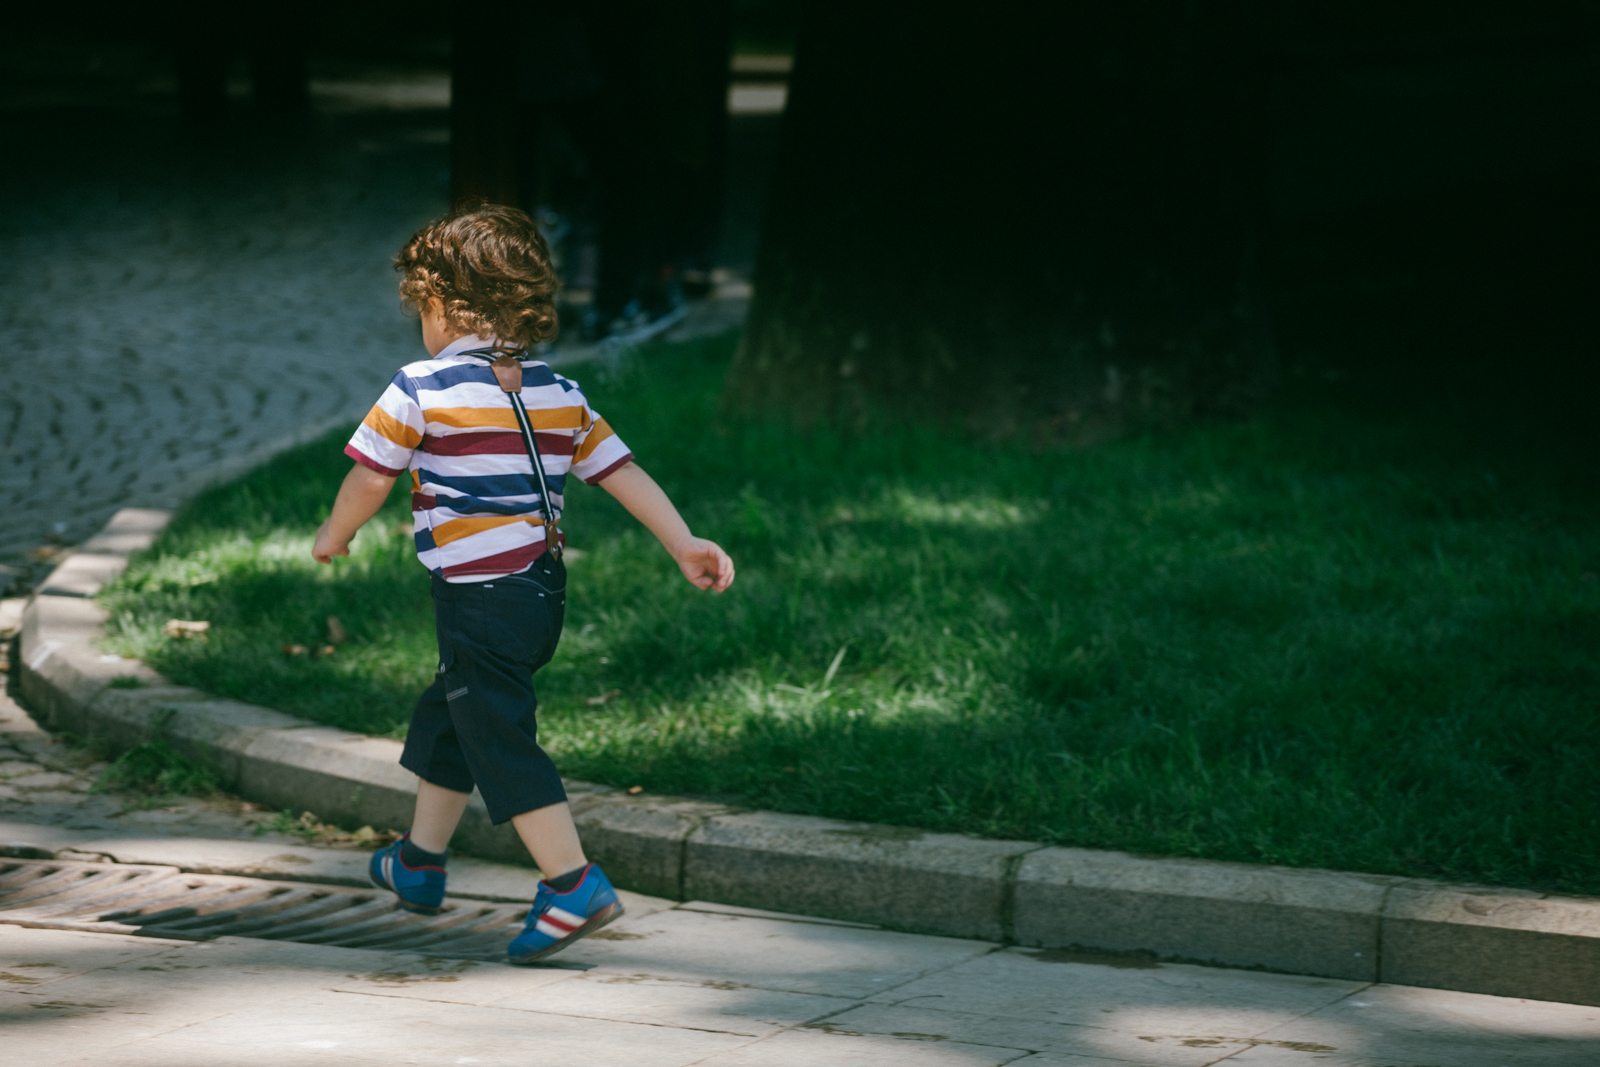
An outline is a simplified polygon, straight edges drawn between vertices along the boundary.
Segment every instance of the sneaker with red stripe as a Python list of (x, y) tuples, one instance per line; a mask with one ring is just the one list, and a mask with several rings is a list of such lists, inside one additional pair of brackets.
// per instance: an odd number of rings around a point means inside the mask
[(510, 963), (521, 965), (533, 963), (555, 953), (622, 916), (624, 908), (609, 880), (598, 866), (591, 863), (585, 869), (577, 886), (565, 893), (558, 893), (545, 882), (541, 881), (523, 931), (507, 946)]

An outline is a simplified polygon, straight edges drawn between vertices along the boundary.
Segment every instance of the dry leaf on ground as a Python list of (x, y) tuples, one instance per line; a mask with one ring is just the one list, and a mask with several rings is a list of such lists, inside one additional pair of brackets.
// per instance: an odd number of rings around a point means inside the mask
[(165, 636), (175, 639), (197, 638), (202, 641), (207, 640), (207, 632), (212, 625), (209, 621), (170, 619), (162, 626), (161, 633)]

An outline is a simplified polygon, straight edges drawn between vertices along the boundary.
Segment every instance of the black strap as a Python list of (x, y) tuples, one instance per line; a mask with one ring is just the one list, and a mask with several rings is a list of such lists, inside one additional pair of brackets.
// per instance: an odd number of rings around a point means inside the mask
[(520, 429), (527, 454), (539, 484), (540, 506), (544, 521), (546, 549), (556, 561), (560, 561), (562, 554), (559, 532), (550, 498), (550, 493), (535, 434), (525, 408), (521, 401), (521, 363), (516, 352), (507, 350), (483, 349), (463, 352), (458, 354), (488, 359), (497, 381), (507, 396)]

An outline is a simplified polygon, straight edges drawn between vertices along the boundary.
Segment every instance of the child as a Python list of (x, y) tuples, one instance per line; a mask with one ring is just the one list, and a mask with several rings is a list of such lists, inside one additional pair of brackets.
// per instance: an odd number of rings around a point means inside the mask
[[(557, 528), (568, 472), (608, 491), (661, 541), (691, 584), (721, 593), (734, 580), (734, 564), (718, 544), (693, 536), (672, 503), (573, 383), (527, 355), (527, 346), (554, 338), (556, 279), (545, 243), (528, 215), (512, 208), (488, 206), (444, 217), (420, 230), (396, 256), (402, 299), (420, 311), (423, 343), (431, 358), (402, 367), (345, 449), (355, 462), (311, 551), (321, 564), (347, 552), (351, 537), (382, 507), (398, 474), (409, 468), (417, 556), (431, 573), (439, 656), (438, 674), (416, 705), (400, 763), (420, 777), (413, 827), (401, 840), (373, 855), (371, 877), (410, 910), (437, 913), (445, 894), (447, 845), (476, 786), (495, 824), (511, 821), (544, 877), (523, 930), (509, 947), (511, 963), (534, 963), (622, 915), (622, 906), (605, 875), (585, 858), (556, 768), (537, 742), (533, 673), (551, 660), (562, 629), (566, 582)], [(535, 471), (513, 399), (524, 407), (544, 472)]]

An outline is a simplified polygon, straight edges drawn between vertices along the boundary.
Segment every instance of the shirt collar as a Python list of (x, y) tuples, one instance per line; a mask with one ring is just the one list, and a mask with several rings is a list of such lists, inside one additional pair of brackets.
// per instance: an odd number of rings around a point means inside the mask
[(492, 337), (483, 337), (476, 335), (466, 335), (453, 341), (436, 355), (434, 359), (442, 359), (457, 355), (463, 352), (479, 349), (493, 348), (499, 343), (497, 339)]

